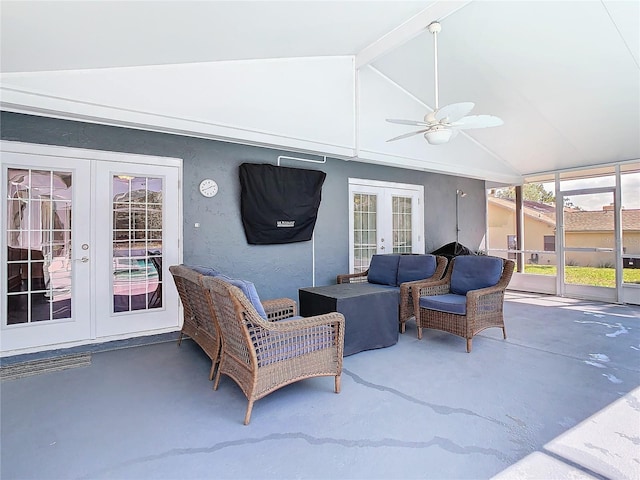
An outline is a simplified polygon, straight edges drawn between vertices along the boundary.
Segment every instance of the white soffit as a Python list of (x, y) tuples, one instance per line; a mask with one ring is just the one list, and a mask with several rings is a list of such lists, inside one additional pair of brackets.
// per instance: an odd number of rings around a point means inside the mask
[(172, 132), (200, 134), (209, 138), (244, 140), (253, 143), (321, 151), (341, 156), (352, 157), (354, 141), (354, 80), (353, 57), (321, 57), (317, 58), (223, 62), (56, 72), (2, 74), (2, 107), (10, 110), (83, 120), (106, 119), (107, 123)]

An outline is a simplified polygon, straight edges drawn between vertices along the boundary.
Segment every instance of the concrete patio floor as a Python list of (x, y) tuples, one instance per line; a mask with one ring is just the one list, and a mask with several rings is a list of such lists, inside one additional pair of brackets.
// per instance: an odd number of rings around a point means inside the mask
[(464, 339), (428, 329), (419, 341), (412, 321), (395, 346), (345, 357), (341, 394), (334, 394), (332, 377), (310, 379), (290, 385), (255, 403), (250, 426), (242, 425), (247, 400), (233, 381), (224, 376), (217, 392), (207, 378), (211, 362), (193, 342), (185, 340), (180, 348), (175, 342), (93, 353), (90, 366), (1, 382), (1, 479), (155, 479), (428, 478), (640, 478), (640, 306), (618, 305), (511, 292), (504, 306), (508, 339), (503, 341), (500, 329), (486, 330), (474, 339), (472, 354), (466, 354)]

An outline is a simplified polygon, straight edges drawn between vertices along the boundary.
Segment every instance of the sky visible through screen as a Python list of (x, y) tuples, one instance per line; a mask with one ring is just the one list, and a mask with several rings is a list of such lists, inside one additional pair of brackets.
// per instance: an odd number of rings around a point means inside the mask
[[(640, 173), (621, 174), (621, 185), (622, 205), (624, 209), (640, 209)], [(585, 210), (590, 211), (595, 211), (602, 210), (602, 207), (609, 205), (613, 202), (613, 193), (598, 194), (580, 195), (567, 197), (572, 204)], [(612, 183), (611, 177), (601, 177), (597, 178), (592, 178), (582, 179), (571, 185), (571, 189), (581, 189), (613, 186), (615, 179)], [(545, 190), (554, 193), (554, 182), (549, 183), (543, 183)]]

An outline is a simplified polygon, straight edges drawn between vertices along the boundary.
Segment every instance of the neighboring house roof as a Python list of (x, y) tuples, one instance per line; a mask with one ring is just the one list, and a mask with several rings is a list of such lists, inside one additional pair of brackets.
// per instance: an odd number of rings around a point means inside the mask
[[(610, 210), (604, 211), (577, 211), (565, 213), (565, 231), (569, 232), (592, 231), (602, 231), (613, 230), (614, 226), (614, 212)], [(640, 209), (626, 210), (622, 209), (622, 229), (625, 231), (640, 230)]]
[[(555, 213), (555, 205), (550, 205), (542, 203), (530, 201), (524, 201), (523, 209), (524, 215), (536, 220), (547, 224), (551, 226), (555, 226), (555, 221), (554, 217)], [(514, 211), (515, 211), (515, 200), (513, 199), (493, 197), (489, 196), (488, 199), (489, 203)]]
[[(541, 213), (554, 219), (555, 213), (556, 208), (555, 204), (547, 204), (528, 200), (524, 200), (523, 203), (524, 207), (532, 210), (536, 212)], [(510, 200), (514, 202), (514, 200)]]
[[(612, 210), (585, 211), (570, 208), (565, 208), (565, 214), (564, 223), (566, 232), (574, 232), (603, 231), (613, 230), (614, 226), (614, 216)], [(536, 220), (555, 226), (555, 205), (524, 200), (523, 210), (525, 215)], [(640, 209), (622, 209), (622, 227), (624, 231), (640, 231)], [(492, 197), (488, 197), (488, 202), (515, 211), (515, 203), (514, 199)]]

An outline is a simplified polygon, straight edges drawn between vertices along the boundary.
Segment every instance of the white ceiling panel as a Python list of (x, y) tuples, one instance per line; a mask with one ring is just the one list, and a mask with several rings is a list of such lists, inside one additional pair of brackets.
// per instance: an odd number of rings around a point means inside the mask
[(2, 0), (1, 59), (2, 72), (80, 69), (232, 60), (340, 55), (353, 55), (431, 3), (427, 1), (398, 1), (391, 2), (369, 1), (149, 1), (6, 1)]
[[(493, 114), (505, 119), (505, 126), (496, 128), (468, 132), (524, 174), (535, 172), (637, 158), (640, 153), (640, 78), (638, 68), (616, 26), (601, 2), (474, 2), (442, 22), (442, 32), (439, 36), (440, 105), (463, 101), (476, 102), (474, 113)], [(425, 33), (376, 62), (374, 66), (430, 106), (434, 107), (433, 80), (433, 39), (431, 34)], [(627, 18), (637, 11), (637, 5), (627, 2)], [(605, 119), (612, 122), (604, 140), (602, 136)]]
[[(637, 0), (567, 1), (305, 1), (11, 1), (0, 1), (0, 59), (4, 108), (27, 113), (47, 113), (59, 108), (58, 117), (73, 118), (73, 112), (65, 111), (48, 87), (47, 72), (90, 71), (95, 83), (66, 89), (68, 96), (112, 99), (99, 107), (106, 111), (135, 109), (137, 104), (120, 92), (113, 68), (217, 62), (221, 78), (231, 78), (238, 69), (233, 63), (273, 59), (354, 58), (341, 63), (339, 78), (347, 79), (338, 87), (326, 91), (310, 80), (306, 100), (300, 96), (307, 78), (324, 74), (308, 67), (316, 62), (294, 61), (302, 71), (286, 78), (298, 93), (295, 98), (281, 95), (282, 115), (310, 118), (309, 105), (336, 105), (324, 111), (321, 122), (307, 122), (309, 128), (285, 134), (271, 145), (293, 148), (296, 144), (321, 145), (337, 139), (342, 157), (357, 156), (359, 160), (423, 169), (425, 161), (459, 176), (461, 163), (474, 168), (474, 176), (496, 179), (500, 171), (510, 178), (541, 172), (640, 159), (640, 4)], [(440, 105), (468, 101), (476, 103), (473, 114), (493, 114), (505, 120), (502, 127), (472, 130), (441, 147), (427, 146), (420, 136), (386, 145), (384, 137), (402, 134), (399, 126), (386, 124), (385, 118), (421, 119), (434, 105), (433, 36), (426, 31), (428, 21), (439, 15), (443, 27), (439, 39)], [(145, 85), (144, 95), (154, 104), (156, 119), (175, 114), (175, 103), (183, 100), (185, 90), (196, 104), (200, 97), (211, 103), (210, 87), (188, 79), (177, 80), (175, 98), (167, 98), (166, 81), (150, 82), (144, 78), (130, 81), (132, 85)], [(258, 129), (252, 106), (256, 103), (251, 92), (234, 98), (233, 105), (220, 104), (235, 124), (226, 126), (225, 140), (235, 131), (240, 142), (246, 129)], [(368, 97), (357, 90), (357, 83), (347, 71), (362, 60), (362, 75), (373, 57), (372, 70), (390, 86)], [(81, 107), (84, 117), (100, 122), (101, 114), (86, 101)], [(40, 72), (37, 93), (23, 75), (18, 72)], [(268, 112), (272, 125), (289, 126), (287, 118), (277, 118), (278, 110)], [(221, 119), (202, 111), (201, 124), (214, 124)], [(270, 91), (269, 85), (278, 85), (277, 75), (256, 91)], [(138, 128), (161, 128), (148, 118)], [(38, 97), (51, 107), (37, 109)], [(336, 131), (336, 124), (349, 129), (349, 133)], [(400, 42), (396, 36), (411, 30)]]

